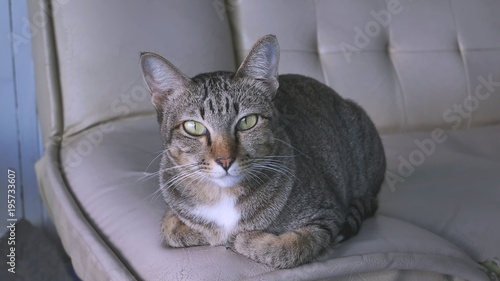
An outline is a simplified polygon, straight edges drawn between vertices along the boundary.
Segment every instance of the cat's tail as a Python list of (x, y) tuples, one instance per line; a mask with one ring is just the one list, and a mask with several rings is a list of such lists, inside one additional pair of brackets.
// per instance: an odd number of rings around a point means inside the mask
[(356, 199), (351, 203), (346, 219), (344, 223), (343, 228), (335, 242), (340, 242), (345, 240), (357, 234), (361, 227), (363, 220), (370, 217), (374, 215), (378, 207), (378, 201), (376, 197), (375, 198), (364, 198)]

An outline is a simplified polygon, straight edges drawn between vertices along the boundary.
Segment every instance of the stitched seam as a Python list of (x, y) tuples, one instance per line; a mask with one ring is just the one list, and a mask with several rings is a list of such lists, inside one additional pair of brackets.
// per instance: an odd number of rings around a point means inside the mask
[(326, 85), (333, 87), (333, 85), (331, 85), (329, 80), (326, 74), (325, 68), (321, 59), (321, 56), (322, 54), (319, 49), (319, 26), (317, 9), (317, 5), (316, 1), (311, 2), (314, 6), (315, 15), (316, 29), (315, 28), (316, 36), (316, 52), (323, 76)]
[[(407, 112), (408, 110), (406, 106), (406, 99), (401, 79), (399, 75), (398, 70), (394, 61), (392, 57), (393, 51), (387, 49), (383, 52), (386, 52), (393, 69), (397, 84), (398, 84), (400, 92), (399, 97), (400, 95), (400, 102), (402, 114), (402, 124), (399, 125), (403, 127), (399, 130), (402, 132), (407, 132), (408, 130), (408, 119)], [(388, 29), (388, 39), (389, 49), (390, 47), (390, 40), (392, 32), (391, 26), (393, 25), (389, 24)]]
[[(449, 0), (450, 6), (452, 12), (452, 16), (454, 21), (456, 30), (457, 44), (458, 50), (460, 54), (461, 59), (464, 70), (465, 80), (466, 84), (467, 98), (471, 98), (472, 96), (470, 80), (469, 74), (465, 57), (465, 52), (461, 49), (460, 39), (458, 31), (458, 24), (456, 15), (452, 0)], [(472, 127), (473, 111), (469, 112), (470, 116), (467, 121), (467, 128), (471, 128)]]

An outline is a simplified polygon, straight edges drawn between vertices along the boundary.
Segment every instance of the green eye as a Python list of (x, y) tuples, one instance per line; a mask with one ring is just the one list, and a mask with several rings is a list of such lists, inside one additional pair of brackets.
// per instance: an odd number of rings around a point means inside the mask
[(206, 133), (206, 129), (205, 126), (198, 122), (190, 120), (191, 121), (185, 121), (183, 124), (183, 126), (186, 132), (190, 134), (195, 136), (199, 136), (204, 134)]
[(237, 129), (241, 131), (247, 130), (252, 128), (253, 127), (254, 127), (257, 122), (257, 115), (252, 114), (242, 118), (238, 123), (237, 125)]

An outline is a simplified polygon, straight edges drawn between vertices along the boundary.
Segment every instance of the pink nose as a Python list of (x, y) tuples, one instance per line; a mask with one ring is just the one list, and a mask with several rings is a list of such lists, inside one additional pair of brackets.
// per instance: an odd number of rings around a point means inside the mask
[(217, 157), (215, 161), (215, 162), (221, 166), (227, 171), (235, 160), (235, 158), (233, 157)]

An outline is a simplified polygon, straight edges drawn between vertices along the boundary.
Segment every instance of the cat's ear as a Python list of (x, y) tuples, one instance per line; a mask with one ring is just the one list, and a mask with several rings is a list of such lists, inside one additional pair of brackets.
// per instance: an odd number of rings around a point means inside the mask
[(142, 53), (140, 59), (143, 77), (150, 90), (153, 104), (158, 111), (162, 111), (163, 104), (167, 96), (181, 92), (187, 88), (191, 82), (191, 79), (178, 70), (173, 64), (159, 55), (152, 53)]
[(237, 71), (235, 77), (250, 77), (258, 80), (267, 82), (274, 93), (279, 86), (278, 79), (279, 48), (278, 41), (274, 35), (267, 35), (258, 40), (254, 45), (246, 57)]

